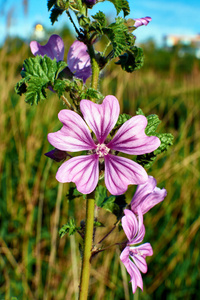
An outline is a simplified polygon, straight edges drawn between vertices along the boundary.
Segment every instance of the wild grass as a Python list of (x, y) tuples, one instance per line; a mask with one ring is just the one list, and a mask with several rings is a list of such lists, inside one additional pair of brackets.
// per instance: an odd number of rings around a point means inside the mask
[[(11, 299), (15, 297), (19, 300), (33, 299), (58, 300), (77, 299), (81, 262), (79, 250), (80, 236), (66, 236), (59, 240), (58, 230), (71, 217), (75, 217), (78, 225), (85, 216), (85, 201), (79, 198), (68, 202), (67, 195), (70, 184), (58, 184), (55, 175), (59, 164), (43, 156), (51, 147), (47, 140), (47, 133), (57, 131), (60, 125), (56, 114), (65, 107), (58, 98), (50, 92), (48, 99), (37, 106), (31, 107), (24, 102), (24, 98), (16, 95), (13, 87), (19, 79), (22, 62), (29, 54), (25, 44), (19, 51), (14, 50), (9, 53), (4, 47), (0, 52), (0, 114), (0, 169), (1, 173), (0, 190), (0, 299)], [(200, 75), (199, 68), (194, 66), (188, 74), (174, 74), (174, 60), (167, 73), (152, 68), (139, 70), (133, 74), (128, 74), (110, 65), (102, 75), (100, 86), (104, 95), (113, 94), (119, 99), (122, 111), (133, 115), (140, 106), (146, 115), (156, 113), (162, 121), (159, 132), (171, 132), (174, 136), (174, 146), (167, 152), (158, 158), (148, 173), (156, 178), (159, 187), (165, 187), (168, 193), (167, 198), (144, 216), (146, 231), (145, 241), (151, 243), (155, 255), (147, 258), (148, 266), (148, 273), (143, 275), (145, 291), (137, 293), (134, 299), (199, 299), (199, 234), (200, 220), (199, 216), (200, 152), (200, 124), (199, 120), (200, 104)], [(101, 253), (94, 258), (90, 284), (90, 299), (98, 300), (103, 299), (133, 299), (129, 277), (119, 258), (122, 249), (113, 247), (109, 251)], [(125, 239), (123, 232), (116, 230), (104, 241), (106, 246)], [(99, 217), (110, 229), (116, 220), (115, 217), (103, 211), (99, 211)], [(98, 229), (96, 243), (102, 238), (104, 230)], [(130, 201), (133, 194), (133, 188), (129, 188)]]

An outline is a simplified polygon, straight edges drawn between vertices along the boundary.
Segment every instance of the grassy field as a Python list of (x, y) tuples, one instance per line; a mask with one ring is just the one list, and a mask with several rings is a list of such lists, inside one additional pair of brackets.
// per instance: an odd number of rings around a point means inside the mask
[[(79, 252), (80, 235), (66, 236), (59, 240), (58, 230), (71, 217), (75, 217), (78, 223), (85, 218), (85, 200), (78, 198), (70, 202), (66, 196), (71, 185), (57, 183), (55, 176), (59, 164), (45, 157), (44, 153), (51, 149), (47, 139), (47, 133), (57, 131), (60, 126), (56, 115), (64, 106), (56, 96), (49, 92), (48, 100), (32, 107), (24, 102), (24, 98), (16, 95), (13, 87), (19, 79), (23, 60), (31, 54), (25, 44), (17, 50), (4, 48), (0, 52), (0, 109), (1, 113), (0, 122), (0, 170), (1, 174), (0, 193), (0, 299), (39, 300), (62, 300), (77, 299), (81, 262)], [(90, 299), (96, 300), (105, 299), (124, 300), (135, 299), (165, 299), (169, 300), (184, 299), (199, 299), (199, 268), (200, 264), (199, 249), (200, 206), (199, 202), (200, 170), (200, 71), (198, 62), (194, 62), (189, 71), (168, 54), (169, 63), (161, 69), (152, 64), (152, 59), (157, 60), (149, 54), (146, 60), (146, 67), (132, 74), (128, 74), (110, 64), (103, 75), (100, 84), (103, 95), (113, 94), (119, 99), (122, 111), (133, 115), (140, 106), (146, 115), (156, 113), (162, 121), (158, 132), (171, 132), (174, 136), (174, 146), (167, 152), (158, 158), (148, 173), (156, 178), (159, 186), (167, 189), (168, 195), (162, 204), (156, 206), (143, 217), (146, 230), (145, 242), (151, 242), (155, 255), (147, 258), (148, 273), (144, 275), (144, 291), (133, 296), (129, 282), (129, 276), (119, 259), (120, 248), (113, 248), (94, 257), (90, 286)], [(99, 211), (99, 217), (110, 229), (116, 219), (103, 211)], [(105, 246), (125, 238), (123, 233), (116, 230), (105, 242)], [(130, 201), (133, 194), (133, 188), (129, 188)], [(98, 228), (99, 236), (96, 242), (104, 235)]]

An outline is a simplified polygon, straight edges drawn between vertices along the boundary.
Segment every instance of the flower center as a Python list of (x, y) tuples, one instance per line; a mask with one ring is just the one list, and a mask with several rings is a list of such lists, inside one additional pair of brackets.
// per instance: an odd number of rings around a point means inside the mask
[(99, 156), (99, 158), (101, 158), (108, 154), (110, 150), (105, 144), (98, 144), (96, 150), (96, 154), (100, 155)]

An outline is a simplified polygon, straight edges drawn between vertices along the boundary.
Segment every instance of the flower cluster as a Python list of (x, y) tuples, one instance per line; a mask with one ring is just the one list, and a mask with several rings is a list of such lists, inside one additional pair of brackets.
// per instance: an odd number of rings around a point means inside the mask
[[(87, 51), (87, 47), (84, 43), (77, 40), (71, 45), (67, 57), (68, 67), (75, 77), (82, 79), (84, 83), (91, 75), (92, 74), (90, 61), (90, 57)], [(46, 55), (53, 60), (55, 57), (57, 62), (64, 59), (64, 43), (62, 39), (59, 35), (52, 35), (46, 44), (42, 46), (38, 42), (34, 41), (33, 40), (30, 44), (30, 49), (34, 56), (39, 55), (43, 56)]]
[(151, 245), (148, 243), (143, 244), (138, 246), (138, 244), (142, 242), (144, 238), (145, 232), (145, 228), (143, 224), (143, 215), (147, 212), (154, 206), (160, 202), (163, 201), (167, 194), (166, 190), (156, 187), (157, 182), (152, 176), (148, 176), (148, 181), (144, 184), (138, 186), (136, 191), (132, 199), (131, 204), (131, 210), (125, 209), (124, 212), (125, 215), (122, 219), (122, 226), (125, 233), (128, 239), (126, 246), (122, 252), (120, 258), (127, 270), (130, 275), (131, 279), (133, 293), (135, 293), (137, 286), (143, 290), (143, 284), (142, 277), (140, 271), (145, 274), (147, 271), (147, 265), (145, 260), (146, 256), (150, 256), (153, 255), (153, 251)]

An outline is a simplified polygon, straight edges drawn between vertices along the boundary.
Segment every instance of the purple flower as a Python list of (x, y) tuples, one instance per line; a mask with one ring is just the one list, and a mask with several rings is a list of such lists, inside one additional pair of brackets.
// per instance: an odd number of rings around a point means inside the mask
[(137, 213), (139, 206), (143, 214), (144, 214), (150, 210), (153, 207), (160, 202), (164, 200), (164, 199), (167, 195), (167, 192), (165, 188), (161, 189), (157, 187), (156, 188), (157, 183), (156, 179), (151, 176), (148, 176), (148, 181), (143, 184), (139, 185), (138, 186), (134, 195), (131, 202), (131, 209), (136, 215)]
[(68, 66), (72, 73), (74, 73), (75, 76), (83, 80), (84, 83), (92, 74), (91, 66), (90, 61), (90, 57), (87, 51), (87, 46), (83, 43), (77, 40), (71, 46), (69, 50), (67, 58), (68, 64)]
[[(86, 123), (83, 120), (77, 113), (69, 110), (61, 110), (58, 115), (59, 120), (63, 123), (63, 127), (57, 132), (48, 134), (48, 140), (54, 147), (63, 151), (77, 152), (87, 150), (87, 155), (74, 157), (63, 163), (58, 170), (55, 178), (60, 182), (73, 182), (76, 184), (78, 191), (84, 194), (88, 194), (92, 192), (97, 185), (99, 178), (99, 163), (101, 168), (105, 169), (105, 183), (107, 188), (111, 194), (116, 195), (122, 194), (126, 191), (129, 184), (140, 184), (144, 183), (148, 180), (148, 176), (144, 168), (135, 162), (124, 157), (120, 157), (116, 156), (116, 152), (120, 151), (128, 154), (135, 155), (147, 153), (151, 152), (158, 148), (160, 144), (160, 140), (156, 137), (152, 136), (150, 137), (146, 135), (144, 130), (147, 125), (147, 120), (144, 116), (140, 115), (131, 118), (122, 125), (112, 140), (107, 136), (114, 127), (118, 119), (120, 109), (118, 100), (114, 96), (108, 95), (104, 100), (102, 104), (96, 104), (88, 100), (81, 100), (80, 104), (80, 108)], [(96, 138), (92, 138), (89, 128), (94, 132)]]
[(147, 271), (147, 265), (145, 260), (146, 256), (153, 256), (153, 251), (151, 246), (148, 242), (141, 245), (137, 246), (136, 245), (142, 242), (145, 234), (145, 228), (143, 224), (143, 216), (141, 210), (139, 210), (138, 219), (137, 218), (132, 211), (125, 209), (124, 211), (125, 215), (122, 219), (122, 226), (125, 233), (128, 239), (127, 244), (125, 248), (122, 252), (120, 256), (121, 261), (122, 261), (131, 277), (132, 290), (134, 294), (138, 286), (143, 290), (143, 284), (142, 277), (140, 271), (145, 274)]
[(150, 17), (146, 17), (144, 18), (138, 18), (133, 20), (135, 20), (134, 27), (137, 27), (135, 28), (142, 26), (143, 25), (147, 26), (145, 25), (149, 25), (147, 24), (153, 19)]
[[(67, 58), (68, 64), (68, 66), (70, 70), (76, 77), (81, 79), (85, 82), (87, 78), (89, 78), (92, 74), (90, 62), (90, 57), (87, 51), (87, 46), (83, 43), (79, 41), (75, 41), (71, 46), (69, 50)], [(64, 43), (62, 39), (59, 35), (52, 35), (49, 39), (46, 45), (43, 46), (38, 43), (39, 42), (33, 41), (30, 43), (30, 47), (31, 51), (35, 56), (38, 55), (44, 56), (45, 54), (52, 59), (56, 58), (57, 61), (63, 60), (64, 56)]]
[(43, 46), (41, 45), (36, 41), (31, 41), (30, 46), (31, 51), (34, 56), (39, 55), (43, 56), (46, 55), (53, 60), (55, 57), (57, 62), (58, 61), (63, 60), (64, 56), (64, 44), (62, 38), (58, 35), (51, 35), (46, 45)]

